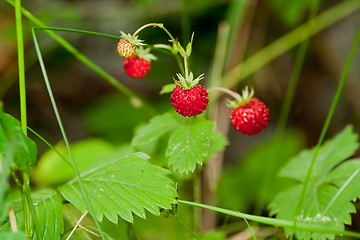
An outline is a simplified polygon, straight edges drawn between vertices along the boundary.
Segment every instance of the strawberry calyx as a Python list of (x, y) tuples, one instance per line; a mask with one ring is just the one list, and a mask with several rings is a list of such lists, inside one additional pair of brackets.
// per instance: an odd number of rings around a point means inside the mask
[(140, 58), (144, 59), (144, 60), (152, 62), (151, 61), (157, 60), (157, 57), (154, 55), (150, 53), (151, 48), (147, 48), (145, 50), (143, 46), (139, 46), (138, 49), (137, 47), (134, 54)]
[(242, 95), (241, 95), (238, 93), (234, 93), (233, 98), (234, 96), (235, 100), (232, 100), (226, 99), (226, 104), (229, 108), (233, 108), (233, 109), (237, 108), (241, 106), (245, 106), (253, 97), (254, 93), (254, 89), (252, 87), (250, 91), (249, 90), (247, 86), (246, 86), (244, 90), (242, 90)]
[(174, 82), (178, 85), (184, 90), (188, 90), (194, 87), (199, 84), (200, 80), (201, 80), (204, 78), (204, 74), (202, 74), (198, 77), (194, 79), (193, 73), (191, 72), (190, 72), (187, 78), (186, 78), (179, 73), (176, 74), (179, 80), (175, 80), (174, 78)]
[(137, 38), (139, 37), (136, 35), (127, 34), (122, 31), (120, 31), (121, 35), (121, 39), (122, 38), (126, 40), (131, 44), (134, 46), (139, 47), (137, 46), (145, 45), (145, 44), (141, 42), (145, 41)]

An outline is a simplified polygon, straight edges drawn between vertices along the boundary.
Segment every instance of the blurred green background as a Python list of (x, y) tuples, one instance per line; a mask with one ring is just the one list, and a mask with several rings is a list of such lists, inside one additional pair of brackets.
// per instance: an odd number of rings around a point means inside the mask
[[(125, 0), (111, 1), (107, 0), (69, 1), (64, 0), (48, 1), (23, 1), (24, 7), (49, 26), (80, 29), (110, 34), (118, 36), (120, 30), (131, 33), (144, 24), (152, 22), (163, 23), (172, 34), (185, 46), (190, 39), (191, 32), (195, 32), (192, 55), (190, 61), (192, 71), (197, 75), (205, 72), (205, 86), (211, 77), (219, 24), (225, 21), (231, 21), (234, 33), (234, 40), (230, 46), (228, 60), (223, 68), (226, 72), (261, 49), (307, 21), (311, 0), (250, 0), (246, 1), (212, 0), (193, 1), (187, 0)], [(134, 108), (125, 97), (90, 69), (76, 59), (45, 33), (37, 32), (38, 39), (57, 103), (70, 141), (74, 143), (89, 138), (97, 139), (105, 152), (118, 151), (128, 152), (127, 145), (131, 140), (136, 126), (149, 120), (151, 116), (142, 110)], [(311, 38), (288, 121), (288, 145), (283, 153), (284, 161), (304, 147), (313, 146), (317, 141), (337, 85), (360, 18), (360, 11), (356, 10)], [(254, 196), (250, 193), (247, 198), (240, 197), (248, 191), (237, 182), (256, 184), (260, 163), (253, 159), (264, 159), (270, 140), (274, 135), (280, 111), (293, 67), (297, 48), (296, 46), (261, 68), (238, 85), (235, 89), (240, 90), (247, 84), (255, 89), (255, 96), (265, 102), (270, 109), (271, 119), (267, 130), (253, 137), (246, 137), (239, 134), (223, 120), (217, 122), (218, 128), (228, 135), (229, 141), (224, 157), (224, 176), (220, 183), (223, 187), (219, 192), (219, 201), (223, 207), (236, 208), (242, 211), (251, 211)], [(162, 52), (154, 52), (159, 59), (152, 63), (151, 72), (143, 79), (132, 79), (126, 75), (122, 67), (123, 61), (116, 52), (117, 41), (84, 34), (57, 32), (82, 53), (126, 86), (144, 98), (161, 113), (172, 110), (169, 95), (159, 95), (162, 86), (173, 81), (176, 73), (180, 71), (174, 58)], [(34, 24), (24, 17), (25, 51), (28, 117), (28, 125), (55, 146), (62, 138), (49, 99), (37, 59), (30, 31)], [(5, 111), (19, 118), (19, 102), (15, 24), (13, 7), (5, 1), (0, 1), (0, 98), (3, 102)], [(358, 96), (360, 89), (360, 51), (358, 50), (327, 136), (331, 136), (349, 124), (353, 124), (356, 133), (360, 131), (360, 103)], [(141, 32), (140, 37), (150, 44), (157, 43), (167, 44), (168, 36), (160, 29), (149, 28)], [(319, 9), (320, 14), (345, 1), (327, 0), (321, 2)], [(49, 148), (35, 138), (41, 155)], [(229, 200), (226, 193), (237, 187), (242, 189)], [(243, 175), (243, 179), (236, 178), (242, 171), (255, 173)], [(220, 105), (222, 115), (229, 113), (225, 106)]]

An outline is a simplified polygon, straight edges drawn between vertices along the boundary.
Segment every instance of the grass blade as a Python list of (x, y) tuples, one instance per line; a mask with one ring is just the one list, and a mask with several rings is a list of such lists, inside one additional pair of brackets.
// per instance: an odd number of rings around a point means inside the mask
[[(68, 140), (62, 123), (52, 91), (46, 71), (44, 63), (41, 54), (34, 29), (32, 29), (32, 34), (36, 51), (39, 59), (39, 61), (44, 78), (48, 91), (54, 111), (65, 143), (67, 147), (70, 158), (75, 171), (77, 176), (79, 180), (79, 183), (81, 187), (82, 193), (90, 212), (92, 216), (95, 216), (94, 211), (91, 205), (85, 188), (83, 183), (79, 172), (72, 154)], [(96, 218), (94, 217), (94, 221), (97, 227), (102, 238), (103, 239), (105, 239), (105, 235), (101, 229), (100, 225)]]

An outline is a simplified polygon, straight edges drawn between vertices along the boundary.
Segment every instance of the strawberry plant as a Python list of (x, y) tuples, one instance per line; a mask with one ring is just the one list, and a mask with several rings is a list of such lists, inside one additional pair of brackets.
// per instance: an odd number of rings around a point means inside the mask
[[(360, 2), (350, 0), (339, 3), (328, 9), (318, 1), (299, 3), (301, 13), (292, 14), (291, 9), (296, 9), (295, 3), (288, 3), (281, 7), (290, 10), (279, 17), (289, 24), (299, 22), (305, 8), (309, 10), (309, 20), (251, 56), (251, 49), (242, 56), (237, 55), (240, 46), (243, 55), (248, 44), (235, 42), (238, 29), (242, 31), (243, 40), (249, 36), (255, 5), (236, 0), (229, 5), (229, 16), (219, 27), (212, 67), (208, 71), (198, 62), (203, 39), (197, 32), (191, 35), (187, 25), (186, 9), (181, 10), (183, 33), (177, 33), (169, 24), (151, 23), (140, 26), (131, 34), (121, 30), (120, 36), (67, 28), (49, 27), (29, 11), (23, 8), (20, 0), (6, 0), (14, 8), (18, 57), (20, 110), (20, 120), (6, 112), (8, 104), (6, 100), (0, 103), (0, 239), (204, 239), (236, 239), (240, 238), (267, 239), (331, 239), (345, 237), (360, 238), (359, 228), (349, 226), (357, 219), (357, 200), (360, 196), (360, 161), (356, 156), (359, 144), (356, 124), (348, 120), (337, 134), (328, 132), (360, 41), (360, 26), (358, 26), (338, 83), (328, 111), (315, 146), (307, 149), (303, 131), (286, 129), (291, 115), (301, 73), (312, 36), (360, 8)], [(84, 100), (89, 107), (84, 116), (89, 132), (76, 142), (64, 111), (67, 106), (59, 103), (59, 92), (55, 91), (55, 84), (41, 39), (46, 32), (52, 39), (120, 93), (96, 103)], [(53, 140), (51, 136), (43, 137), (39, 126), (32, 128), (28, 116), (34, 115), (26, 98), (27, 86), (25, 80), (24, 29), (28, 31), (40, 68), (61, 140)], [(265, 83), (258, 84), (249, 77), (268, 63), (299, 44), (294, 60), (294, 64), (286, 92), (280, 110), (265, 96), (273, 93)], [(106, 71), (107, 67), (93, 61), (61, 36), (57, 32), (104, 38), (112, 47), (112, 51), (100, 50), (106, 53), (106, 58), (116, 55), (116, 66), (113, 70), (125, 76), (118, 79)], [(156, 74), (157, 85), (148, 96), (143, 96)], [(241, 161), (223, 162), (228, 158), (238, 158), (239, 154)], [(159, 38), (144, 33), (160, 31)], [(31, 28), (23, 23), (23, 17), (31, 21)], [(317, 99), (311, 99), (315, 109), (315, 100), (320, 102), (321, 94), (316, 94)], [(131, 88), (131, 84), (145, 84), (138, 88)], [(271, 6), (279, 6), (279, 1), (272, 1)], [(246, 79), (250, 80), (245, 85), (240, 82)], [(87, 91), (88, 84), (79, 91)], [(160, 104), (154, 98), (162, 99)], [(311, 91), (311, 85), (305, 89)]]

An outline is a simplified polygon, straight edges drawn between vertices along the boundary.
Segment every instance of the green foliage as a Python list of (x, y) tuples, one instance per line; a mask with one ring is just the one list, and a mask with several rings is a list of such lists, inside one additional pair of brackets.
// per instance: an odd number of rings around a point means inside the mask
[(284, 0), (275, 0), (271, 2), (272, 4), (273, 10), (276, 11), (285, 23), (290, 26), (293, 26), (300, 23), (303, 19), (306, 12), (309, 8), (313, 0), (294, 0), (290, 1)]
[(204, 119), (198, 118), (197, 119), (188, 121), (188, 123), (181, 126), (172, 134), (169, 140), (169, 144), (165, 155), (169, 158), (169, 164), (172, 168), (174, 170), (179, 172), (188, 174), (189, 171), (194, 171), (196, 167), (196, 163), (202, 165), (204, 158), (208, 156), (211, 141), (214, 137), (213, 136), (215, 127), (213, 122)]
[(148, 119), (148, 115), (140, 109), (135, 108), (130, 104), (128, 100), (122, 97), (114, 96), (107, 96), (89, 105), (86, 109), (84, 115), (87, 127), (89, 131), (92, 135), (97, 136), (113, 143), (128, 143), (132, 136), (134, 127), (140, 122), (146, 121)]
[[(282, 140), (276, 139), (267, 139), (248, 150), (238, 164), (225, 169), (220, 179), (218, 193), (219, 204), (225, 208), (234, 209), (245, 212), (250, 211), (262, 195), (268, 195), (263, 200), (266, 204), (275, 197), (276, 193), (289, 186), (293, 182), (290, 180), (277, 178), (275, 177), (278, 173), (278, 169), (285, 164), (288, 159), (298, 153), (304, 146), (304, 136), (299, 132), (293, 131), (286, 134)], [(272, 180), (269, 184), (268, 189), (272, 189), (269, 192), (261, 187), (264, 182), (264, 178), (267, 173)], [(277, 147), (278, 150), (281, 145), (281, 150), (275, 152)], [(271, 161), (273, 165), (270, 167), (269, 165)], [(267, 194), (266, 194), (260, 191), (267, 191)], [(273, 171), (270, 170), (271, 167)]]
[(202, 118), (185, 118), (174, 112), (171, 112), (156, 116), (149, 121), (149, 123), (141, 125), (136, 129), (132, 144), (135, 148), (139, 148), (153, 144), (168, 133), (170, 132), (170, 136), (166, 150), (165, 155), (168, 160), (168, 164), (172, 169), (172, 170), (187, 174), (195, 170), (196, 166), (196, 163), (202, 165), (207, 158), (215, 155), (217, 151), (221, 150), (226, 146), (227, 142), (225, 138), (220, 132), (216, 131), (213, 122)]
[(26, 172), (30, 172), (30, 167), (34, 165), (37, 159), (37, 148), (35, 143), (29, 138), (24, 135), (20, 127), (20, 122), (16, 119), (10, 115), (6, 114), (1, 110), (0, 115), (0, 155), (6, 162), (14, 167)]
[(15, 233), (11, 232), (0, 232), (0, 239), (9, 240), (25, 240), (26, 238), (24, 233), (20, 232)]
[[(95, 213), (95, 218), (101, 221), (104, 215), (113, 223), (118, 223), (118, 215), (126, 221), (133, 222), (133, 217), (132, 212), (142, 218), (145, 218), (145, 209), (155, 215), (160, 215), (159, 207), (169, 209), (176, 203), (175, 198), (177, 194), (172, 182), (167, 176), (170, 172), (160, 167), (149, 164), (147, 155), (143, 153), (135, 153), (126, 156), (107, 165), (93, 170), (82, 176), (83, 181)], [(81, 212), (85, 212), (87, 207), (80, 194), (81, 190), (78, 179), (75, 179), (59, 188), (61, 194)]]
[[(350, 213), (355, 212), (355, 208), (351, 201), (359, 197), (360, 179), (360, 159), (354, 159), (344, 162), (343, 161), (353, 155), (359, 145), (357, 142), (358, 136), (352, 132), (352, 127), (348, 126), (340, 133), (325, 143), (320, 149), (313, 169), (313, 173), (310, 178), (310, 183), (305, 195), (304, 201), (301, 207), (301, 215), (297, 216), (298, 222), (302, 222), (311, 223), (319, 226), (330, 227), (337, 230), (344, 230), (344, 224), (351, 224), (351, 218)], [(279, 193), (270, 205), (272, 215), (276, 214), (277, 218), (282, 219), (293, 220), (303, 186), (304, 181), (314, 153), (314, 149), (303, 151), (293, 158), (284, 166), (280, 172), (280, 176), (294, 179), (298, 181), (291, 187)], [(295, 232), (297, 239), (333, 239), (335, 236), (331, 234), (322, 234), (296, 230)], [(292, 229), (284, 229), (287, 235), (292, 234)]]
[[(90, 138), (85, 140), (77, 142), (71, 145), (71, 150), (78, 168), (80, 172), (85, 172), (113, 161), (121, 156), (129, 154), (133, 152), (132, 148), (128, 145), (122, 145), (117, 147), (101, 139), (92, 139)], [(72, 167), (71, 163), (65, 161), (58, 153), (51, 149), (50, 149), (41, 156), (36, 166), (32, 170), (32, 178), (35, 183), (40, 186), (51, 186), (63, 183), (70, 180), (76, 176), (75, 172)], [(68, 151), (64, 143), (61, 142), (54, 147), (64, 158), (69, 160)]]
[(156, 116), (150, 120), (151, 121), (147, 124), (141, 125), (138, 127), (136, 129), (134, 137), (132, 140), (132, 146), (136, 148), (136, 147), (140, 147), (156, 141), (166, 133), (171, 130), (172, 130), (177, 127), (180, 122), (181, 124), (181, 119), (173, 113), (164, 113), (166, 114)]
[[(63, 222), (62, 207), (62, 201), (60, 196), (55, 190), (51, 189), (43, 189), (39, 191), (31, 194), (36, 218), (36, 223), (39, 224), (42, 239), (47, 240), (53, 240), (60, 239), (60, 235), (63, 231), (64, 226)], [(17, 200), (19, 201), (14, 202), (14, 210), (16, 215), (18, 228), (23, 231), (24, 227), (24, 223), (23, 208), (21, 200)], [(37, 239), (36, 231), (32, 239)]]

